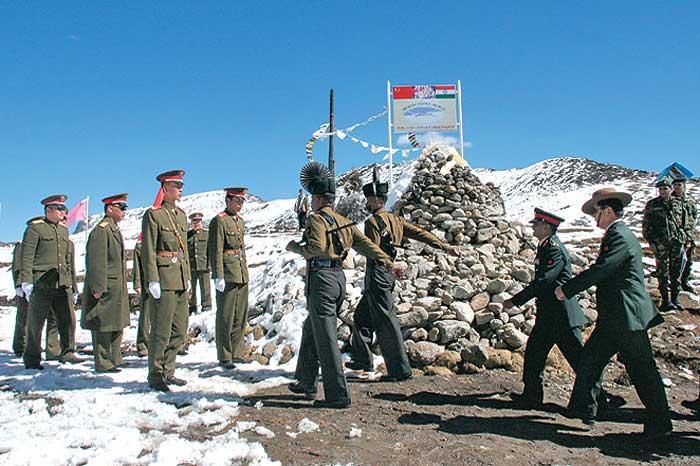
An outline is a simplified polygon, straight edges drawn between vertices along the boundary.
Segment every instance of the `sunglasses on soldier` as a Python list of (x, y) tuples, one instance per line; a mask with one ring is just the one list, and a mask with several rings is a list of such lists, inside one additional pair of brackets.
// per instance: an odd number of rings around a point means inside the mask
[(68, 211), (68, 208), (64, 205), (58, 204), (54, 204), (56, 205), (50, 205), (46, 207), (49, 209), (66, 212)]
[(121, 203), (112, 203), (111, 206), (118, 209), (122, 211), (126, 211), (128, 207), (127, 204)]

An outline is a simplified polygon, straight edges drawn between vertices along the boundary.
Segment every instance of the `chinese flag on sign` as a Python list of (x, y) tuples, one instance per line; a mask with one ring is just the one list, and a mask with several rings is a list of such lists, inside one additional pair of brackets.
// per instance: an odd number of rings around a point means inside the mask
[(414, 86), (393, 86), (393, 98), (398, 100), (399, 99), (414, 99)]
[(88, 197), (79, 202), (75, 206), (71, 208), (67, 214), (66, 221), (69, 227), (78, 221), (83, 221), (87, 219), (87, 213)]

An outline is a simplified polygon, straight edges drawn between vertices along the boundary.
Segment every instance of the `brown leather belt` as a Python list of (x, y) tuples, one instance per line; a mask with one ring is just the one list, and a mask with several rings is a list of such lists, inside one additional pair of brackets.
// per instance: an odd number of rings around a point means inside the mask
[(227, 249), (223, 251), (223, 254), (228, 255), (240, 255), (244, 252), (240, 249)]
[(155, 253), (159, 256), (164, 257), (179, 257), (184, 254), (180, 251), (176, 252), (172, 251), (158, 251)]

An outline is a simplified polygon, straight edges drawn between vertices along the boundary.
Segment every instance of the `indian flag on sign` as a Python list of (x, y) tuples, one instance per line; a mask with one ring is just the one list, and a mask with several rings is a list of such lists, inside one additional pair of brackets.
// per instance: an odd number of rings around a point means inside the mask
[(431, 87), (433, 87), (435, 91), (435, 98), (440, 99), (455, 99), (456, 93), (456, 85), (435, 85)]

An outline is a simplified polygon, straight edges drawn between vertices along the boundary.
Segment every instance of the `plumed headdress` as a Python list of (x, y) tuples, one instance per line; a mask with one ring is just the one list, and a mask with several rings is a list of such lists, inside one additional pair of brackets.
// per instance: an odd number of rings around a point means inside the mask
[(301, 170), (300, 175), (300, 182), (303, 188), (307, 190), (311, 194), (320, 194), (335, 193), (335, 181), (333, 176), (329, 169), (324, 165), (315, 161), (307, 163)]

